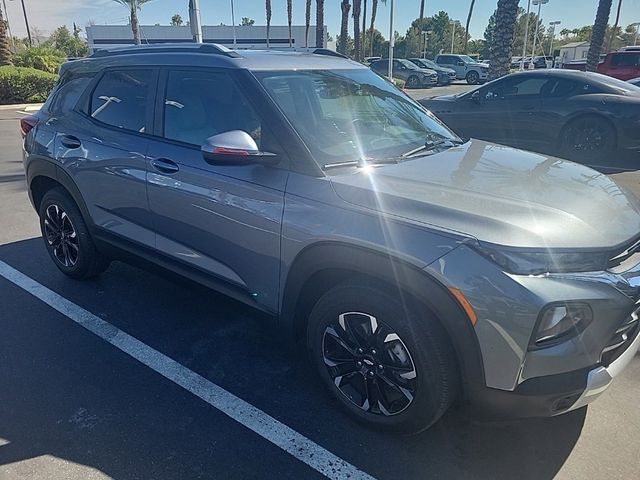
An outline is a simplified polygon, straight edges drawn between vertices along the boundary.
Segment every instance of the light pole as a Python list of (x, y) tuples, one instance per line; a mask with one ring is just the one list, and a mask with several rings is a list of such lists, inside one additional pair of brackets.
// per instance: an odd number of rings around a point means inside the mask
[(455, 53), (454, 52), (454, 46), (456, 29), (456, 25), (455, 21), (452, 21), (452, 37), (451, 50), (451, 54)]
[(33, 46), (33, 43), (29, 25), (28, 18), (25, 5), (24, 0), (21, 0), (24, 18), (27, 31), (28, 40), (29, 42), (29, 46)]
[(189, 8), (190, 24), (193, 37), (195, 43), (203, 43), (203, 39), (201, 22), (200, 11), (200, 0), (189, 0)]
[(553, 47), (556, 26), (561, 24), (561, 21), (554, 21), (549, 23), (549, 24), (552, 29), (551, 33), (550, 50), (550, 55), (552, 58), (552, 68), (556, 67), (555, 66), (555, 57)]
[(520, 71), (524, 71), (524, 66), (526, 55), (528, 39), (529, 23), (530, 18), (530, 14), (531, 0), (528, 0), (528, 3), (526, 17), (525, 27), (524, 42), (523, 47), (522, 58), (520, 62)]
[(389, 47), (389, 53), (388, 72), (388, 76), (389, 80), (393, 82), (393, 60), (394, 38), (394, 0), (390, 0), (390, 24)]
[(530, 70), (535, 68), (534, 60), (537, 41), (539, 31), (539, 27), (541, 11), (541, 6), (549, 2), (549, 0), (533, 0), (532, 4), (538, 6), (538, 13), (536, 18), (536, 22), (533, 43), (533, 47), (531, 60), (530, 65)]
[(434, 32), (432, 30), (422, 31), (423, 39), (423, 46), (424, 44), (423, 51), (423, 58), (426, 59), (427, 46), (428, 40), (429, 35)]
[(236, 26), (235, 24), (234, 5), (234, 0), (231, 0), (231, 7), (232, 25), (233, 37), (233, 41), (234, 49), (237, 45)]

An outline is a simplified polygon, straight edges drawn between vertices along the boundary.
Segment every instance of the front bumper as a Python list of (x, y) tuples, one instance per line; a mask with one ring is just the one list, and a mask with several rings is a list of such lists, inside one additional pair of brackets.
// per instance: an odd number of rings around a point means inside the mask
[(640, 334), (636, 333), (635, 338), (618, 358), (607, 366), (599, 366), (556, 375), (532, 378), (522, 383), (513, 391), (507, 391), (486, 387), (470, 394), (469, 403), (474, 416), (485, 419), (508, 419), (550, 417), (559, 415), (582, 408), (595, 400), (610, 386), (614, 379), (628, 366), (640, 349)]
[(614, 378), (618, 376), (631, 362), (640, 349), (640, 334), (636, 333), (636, 337), (625, 351), (616, 359), (606, 367), (600, 366), (590, 371), (587, 377), (587, 384), (583, 393), (573, 405), (566, 411), (571, 411), (587, 405), (592, 402), (602, 394), (611, 384)]

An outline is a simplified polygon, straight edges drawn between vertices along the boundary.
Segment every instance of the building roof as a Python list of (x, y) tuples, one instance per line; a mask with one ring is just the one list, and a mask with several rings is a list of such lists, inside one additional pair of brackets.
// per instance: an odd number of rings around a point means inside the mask
[(581, 42), (574, 42), (566, 44), (560, 47), (561, 49), (564, 48), (575, 48), (584, 46), (588, 46), (590, 45), (589, 42), (583, 41)]

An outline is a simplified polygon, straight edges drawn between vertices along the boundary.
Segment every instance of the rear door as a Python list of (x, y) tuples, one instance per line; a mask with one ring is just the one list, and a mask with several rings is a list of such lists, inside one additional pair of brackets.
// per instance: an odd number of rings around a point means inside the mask
[(71, 176), (80, 191), (95, 225), (104, 231), (147, 246), (153, 246), (154, 240), (150, 221), (146, 187), (146, 153), (148, 146), (148, 132), (152, 125), (153, 103), (157, 81), (157, 69), (141, 67), (136, 68), (108, 69), (96, 78), (78, 107), (59, 121), (56, 127), (55, 146), (55, 157)]
[[(273, 311), (277, 311), (280, 259), (280, 236), (285, 187), (289, 173), (286, 155), (273, 135), (269, 119), (260, 109), (261, 99), (248, 95), (237, 73), (222, 69), (176, 69), (163, 70), (160, 82), (161, 86), (156, 109), (159, 113), (155, 137), (150, 143), (149, 153), (148, 194), (156, 238), (156, 248), (168, 257), (212, 276), (253, 299)], [(203, 158), (201, 147), (207, 137), (233, 130), (243, 130), (253, 137), (261, 150), (277, 153), (280, 164), (218, 165), (209, 163)]]

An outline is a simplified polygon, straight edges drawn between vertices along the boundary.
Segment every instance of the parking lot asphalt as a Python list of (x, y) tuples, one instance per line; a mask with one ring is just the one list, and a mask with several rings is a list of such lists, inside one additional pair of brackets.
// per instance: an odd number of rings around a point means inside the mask
[[(412, 438), (384, 435), (355, 424), (324, 391), (301, 350), (282, 343), (268, 317), (216, 293), (169, 274), (145, 271), (116, 261), (98, 280), (78, 283), (61, 275), (50, 261), (39, 236), (37, 218), (28, 201), (22, 170), (16, 110), (0, 112), (0, 261), (25, 275), (34, 286), (33, 292), (51, 292), (46, 303), (0, 275), (0, 479), (162, 479), (220, 478), (241, 479), (323, 478), (320, 473), (306, 462), (317, 451), (329, 477), (344, 478), (367, 474), (378, 479), (630, 479), (639, 477), (640, 411), (640, 355), (594, 406), (556, 418), (488, 423), (469, 421), (460, 409), (454, 409), (430, 430)], [(253, 407), (259, 420), (267, 416), (309, 442), (313, 449), (286, 451), (277, 439), (251, 430), (252, 420), (242, 419), (244, 401)], [(175, 375), (150, 368), (149, 351), (165, 356), (179, 368), (175, 371), (200, 377), (202, 389), (223, 389), (231, 395), (222, 409), (219, 399), (206, 400), (177, 384)], [(83, 312), (112, 330), (100, 337), (78, 324), (74, 312)], [(615, 178), (640, 194), (639, 176), (632, 171)], [(116, 340), (126, 334), (141, 342), (139, 349), (125, 353)], [(331, 454), (355, 469), (349, 472), (330, 464)], [(54, 302), (66, 302), (74, 308), (57, 312)]]

